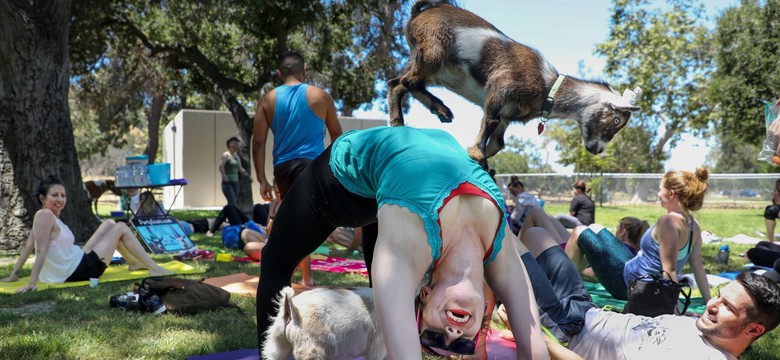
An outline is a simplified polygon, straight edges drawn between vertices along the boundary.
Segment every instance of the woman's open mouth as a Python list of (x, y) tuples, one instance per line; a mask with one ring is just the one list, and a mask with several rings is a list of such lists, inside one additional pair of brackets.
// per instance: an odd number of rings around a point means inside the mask
[(470, 320), (471, 316), (468, 312), (463, 310), (457, 309), (447, 309), (446, 312), (447, 320), (454, 325), (461, 326), (465, 324)]

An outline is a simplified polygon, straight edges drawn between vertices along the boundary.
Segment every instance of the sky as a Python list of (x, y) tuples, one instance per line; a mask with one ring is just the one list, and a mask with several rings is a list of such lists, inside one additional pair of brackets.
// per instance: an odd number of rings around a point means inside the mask
[[(611, 0), (459, 0), (460, 6), (484, 18), (514, 40), (536, 49), (562, 74), (578, 76), (579, 62), (584, 62), (587, 78), (600, 79), (605, 60), (593, 55), (596, 44), (608, 39)], [(449, 131), (463, 147), (471, 146), (478, 132), (483, 113), (480, 107), (443, 88), (431, 86), (430, 91), (439, 98), (453, 111), (454, 119), (451, 124), (443, 124), (416, 100), (411, 99), (411, 107), (404, 120), (408, 126), (423, 128), (436, 128)], [(671, 157), (665, 164), (665, 169), (692, 170), (704, 163), (708, 148), (714, 144), (684, 134), (682, 139), (671, 152)], [(512, 123), (506, 133), (506, 138), (512, 135), (520, 138), (531, 139), (541, 147), (541, 139), (536, 133), (538, 121), (533, 119), (528, 124)], [(735, 4), (739, 0), (702, 0), (712, 20), (724, 9)], [(552, 145), (543, 151), (556, 171), (562, 173), (573, 173), (573, 167), (563, 167), (556, 163), (558, 156), (557, 152)], [(355, 111), (353, 115), (360, 118), (387, 119), (387, 114), (380, 111), (378, 105), (369, 111)], [(665, 1), (653, 0), (652, 5), (664, 7)], [(554, 127), (556, 122), (572, 120), (555, 119), (545, 125)]]

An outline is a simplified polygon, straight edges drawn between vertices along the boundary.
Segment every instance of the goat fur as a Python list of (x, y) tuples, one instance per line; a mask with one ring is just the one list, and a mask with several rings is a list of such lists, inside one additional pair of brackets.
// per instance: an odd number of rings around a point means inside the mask
[[(443, 122), (452, 122), (452, 111), (425, 88), (429, 85), (440, 85), (483, 107), (484, 115), (475, 143), (468, 151), (471, 157), (487, 169), (487, 159), (504, 147), (504, 133), (510, 121), (526, 122), (542, 116), (543, 104), (560, 74), (537, 50), (512, 40), (484, 19), (445, 0), (419, 0), (413, 6), (410, 20), (405, 28), (405, 33), (410, 49), (410, 57), (403, 75), (388, 81), (388, 101), (391, 126), (403, 126), (402, 101), (408, 93), (425, 106)], [(582, 80), (567, 75), (561, 84), (547, 118), (565, 118), (577, 120), (586, 149), (593, 154), (601, 153), (616, 133), (627, 124), (632, 112), (640, 110), (631, 100), (631, 95), (621, 96), (606, 83)]]
[(121, 194), (120, 190), (115, 187), (115, 183), (113, 179), (108, 179), (106, 180), (90, 180), (83, 183), (83, 186), (86, 192), (95, 214), (99, 213), (98, 212), (98, 206), (97, 208), (98, 201), (102, 194), (110, 190), (114, 195), (118, 196), (122, 195)]
[(278, 313), (273, 319), (273, 324), (266, 332), (266, 340), (262, 348), (262, 358), (273, 360), (288, 360), (292, 354), (297, 360), (342, 359), (353, 359), (362, 355), (366, 360), (385, 359), (387, 352), (375, 310), (372, 288), (359, 288), (354, 290), (331, 288), (315, 288), (296, 295), (291, 287), (285, 287), (278, 296), (275, 302), (278, 308)]

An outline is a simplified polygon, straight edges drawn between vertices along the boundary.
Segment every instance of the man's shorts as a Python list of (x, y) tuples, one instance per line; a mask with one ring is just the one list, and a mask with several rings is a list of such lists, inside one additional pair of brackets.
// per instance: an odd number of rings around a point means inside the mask
[(312, 161), (312, 159), (300, 158), (302, 159), (295, 159), (287, 161), (276, 166), (274, 166), (274, 178), (282, 199), (283, 199), (297, 178)]

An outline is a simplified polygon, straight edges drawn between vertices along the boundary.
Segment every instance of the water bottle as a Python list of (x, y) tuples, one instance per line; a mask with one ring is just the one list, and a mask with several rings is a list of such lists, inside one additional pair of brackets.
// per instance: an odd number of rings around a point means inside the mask
[(729, 245), (722, 245), (719, 250), (717, 255), (716, 256), (715, 261), (716, 263), (724, 266), (728, 266), (729, 259), (730, 253)]

